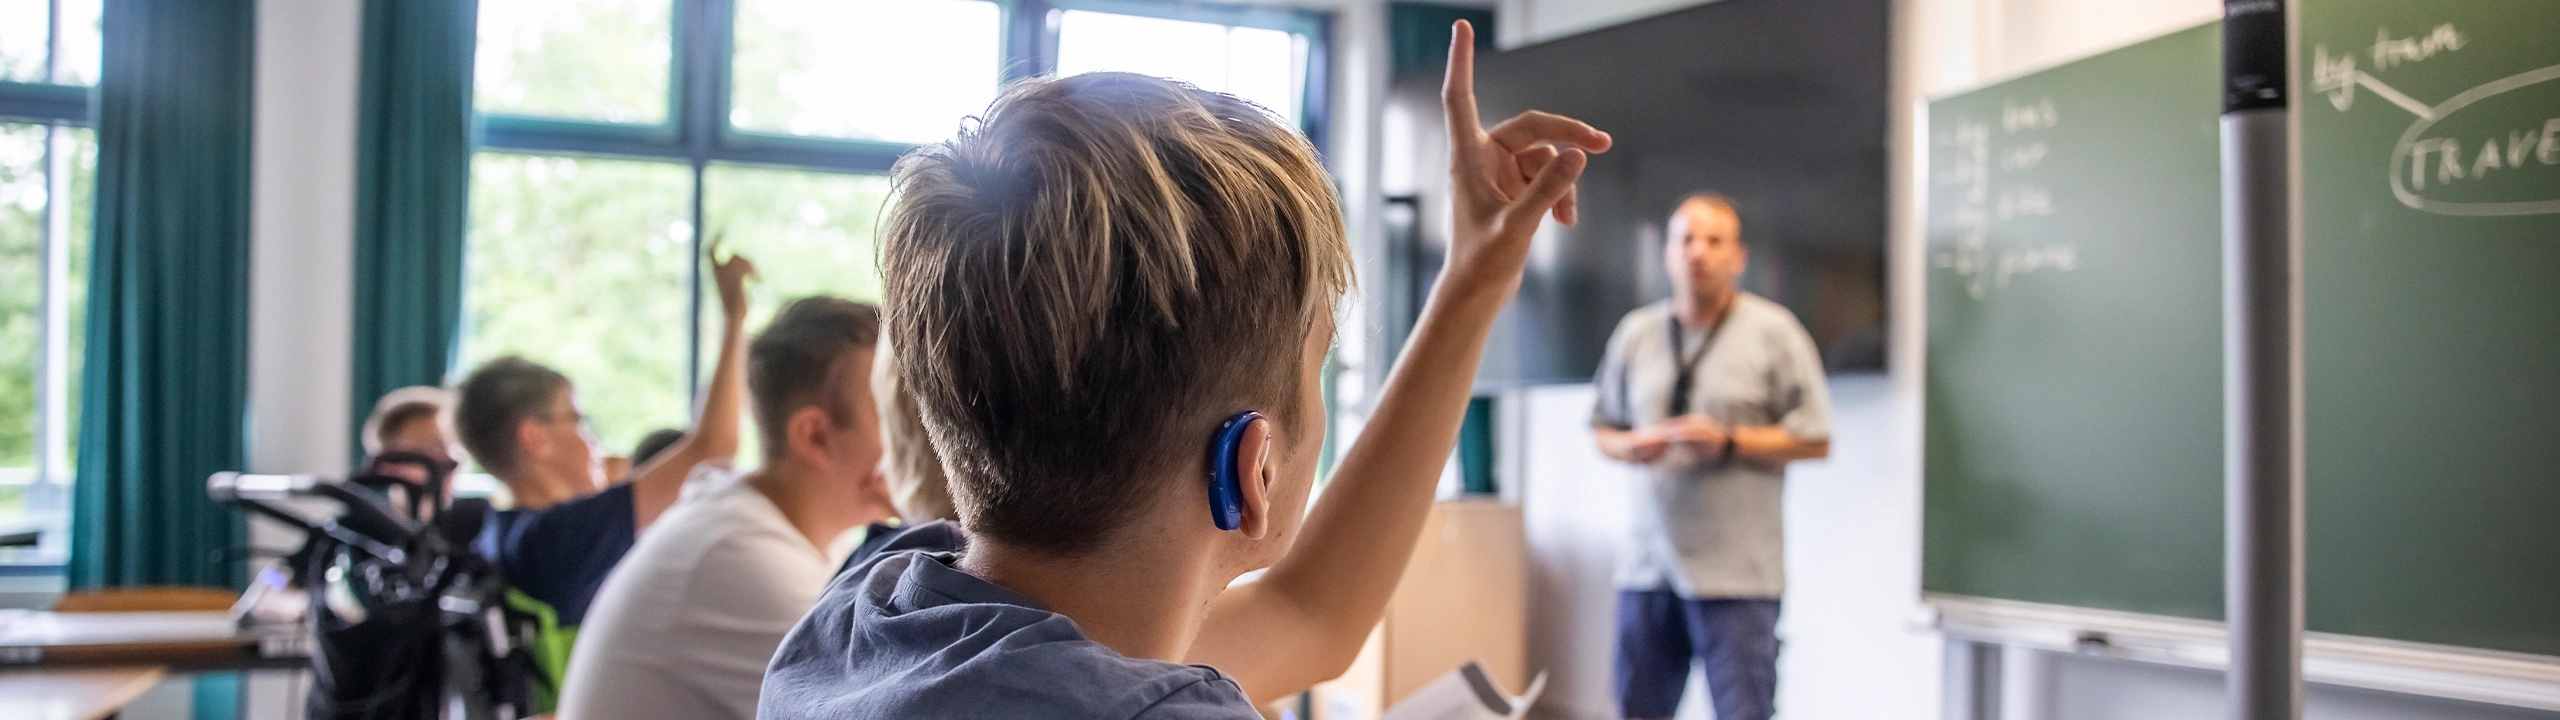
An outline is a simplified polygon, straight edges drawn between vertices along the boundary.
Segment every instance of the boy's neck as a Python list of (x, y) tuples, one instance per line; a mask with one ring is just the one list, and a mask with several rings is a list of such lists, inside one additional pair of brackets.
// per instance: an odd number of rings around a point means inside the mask
[(507, 487), (514, 507), (522, 509), (541, 510), (577, 497), (565, 491), (565, 484), (547, 476), (537, 469), (528, 469), (498, 476), (502, 484)]
[(865, 517), (874, 512), (865, 507), (854, 484), (825, 477), (813, 468), (785, 461), (761, 469), (742, 479), (776, 506), (790, 524), (814, 547), (823, 552), (845, 532), (879, 518)]
[(1121, 538), (1081, 557), (1067, 559), (1002, 545), (983, 537), (973, 537), (959, 567), (966, 572), (1022, 594), (1073, 620), (1086, 637), (1127, 657), (1182, 663), (1212, 600), (1225, 587), (1227, 578), (1215, 578), (1209, 547), (1159, 538)]

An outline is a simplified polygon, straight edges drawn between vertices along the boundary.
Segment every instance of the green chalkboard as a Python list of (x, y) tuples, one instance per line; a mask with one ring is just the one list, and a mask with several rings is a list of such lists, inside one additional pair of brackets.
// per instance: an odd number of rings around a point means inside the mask
[[(2488, 0), (2461, 3), (2300, 0), (2297, 69), (2299, 220), (2304, 245), (2307, 625), (2318, 632), (2560, 656), (2560, 40), (2560, 2)], [(1930, 591), (2210, 619), (2221, 617), (2222, 543), (2217, 28), (2207, 25), (1931, 104), (1924, 587)]]
[(2218, 31), (2207, 25), (1931, 103), (1929, 135), (1924, 587), (1930, 591), (2199, 618), (2220, 617), (2222, 592)]
[(2299, 62), (2307, 91), (2299, 98), (2305, 283), (2308, 627), (2313, 630), (2560, 656), (2560, 1), (2474, 0), (2455, 2), (2305, 0), (2301, 5)]

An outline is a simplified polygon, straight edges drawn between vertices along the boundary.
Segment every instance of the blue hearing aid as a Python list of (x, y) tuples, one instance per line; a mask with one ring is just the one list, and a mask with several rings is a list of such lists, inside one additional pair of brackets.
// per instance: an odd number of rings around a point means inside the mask
[(1243, 509), (1243, 479), (1237, 469), (1244, 434), (1254, 421), (1265, 417), (1258, 412), (1248, 411), (1232, 416), (1220, 426), (1214, 438), (1209, 459), (1210, 468), (1208, 494), (1211, 512), (1216, 526), (1223, 531), (1232, 531), (1241, 528)]

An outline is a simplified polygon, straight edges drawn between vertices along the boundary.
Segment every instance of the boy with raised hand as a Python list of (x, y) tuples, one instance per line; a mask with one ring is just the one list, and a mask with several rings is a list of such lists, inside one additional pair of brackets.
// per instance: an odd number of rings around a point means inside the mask
[[(1455, 25), (1446, 93), (1453, 146), (1454, 218), (1450, 261), (1366, 429), (1311, 514), (1306, 508), (1324, 432), (1319, 380), (1351, 262), (1331, 188), (1306, 141), (1248, 102), (1153, 78), (1105, 72), (1014, 86), (977, 125), (900, 163), (897, 200), (883, 234), (889, 334), (948, 471), (963, 533), (934, 522), (907, 532), (839, 578), (785, 641), (766, 677), (760, 715), (769, 718), (1259, 718), (1250, 700), (1280, 698), (1344, 671), (1380, 615), (1414, 545), (1457, 432), (1489, 325), (1517, 287), (1530, 238), (1544, 213), (1572, 220), (1571, 183), (1609, 137), (1571, 119), (1530, 112), (1487, 131), (1477, 123), (1471, 87), (1472, 27)], [(1260, 581), (1228, 588), (1243, 572), (1269, 567)]]
[(753, 718), (764, 670), (781, 640), (825, 589), (856, 536), (848, 531), (897, 515), (881, 478), (882, 438), (868, 379), (877, 356), (878, 315), (871, 305), (823, 296), (797, 299), (783, 308), (748, 347), (746, 381), (764, 454), (760, 469), (733, 474), (706, 469), (699, 475), (725, 475), (671, 509), (626, 555), (595, 598), (568, 668), (560, 710), (568, 718), (704, 720)]
[(519, 357), (502, 357), (477, 367), (458, 387), (453, 421), (461, 443), (480, 464), (508, 488), (515, 506), (491, 514), (472, 546), (475, 552), (497, 563), (519, 606), (548, 616), (545, 643), (535, 649), (536, 660), (557, 681), (591, 600), (639, 534), (677, 501), (687, 478), (702, 463), (726, 463), (737, 453), (741, 360), (746, 306), (745, 283), (754, 268), (743, 256), (720, 261), (716, 242), (709, 251), (724, 316), (721, 351), (694, 422), (687, 434), (633, 473), (629, 481), (608, 486), (592, 434), (588, 431), (571, 382), (559, 372)]

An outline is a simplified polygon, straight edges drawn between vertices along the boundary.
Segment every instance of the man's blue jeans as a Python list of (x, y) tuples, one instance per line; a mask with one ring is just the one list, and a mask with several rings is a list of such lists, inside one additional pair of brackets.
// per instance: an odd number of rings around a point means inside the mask
[(1623, 718), (1669, 718), (1675, 713), (1685, 689), (1692, 658), (1703, 667), (1717, 720), (1767, 720), (1773, 713), (1778, 642), (1775, 631), (1781, 603), (1774, 599), (1683, 599), (1669, 590), (1620, 591), (1615, 684)]

